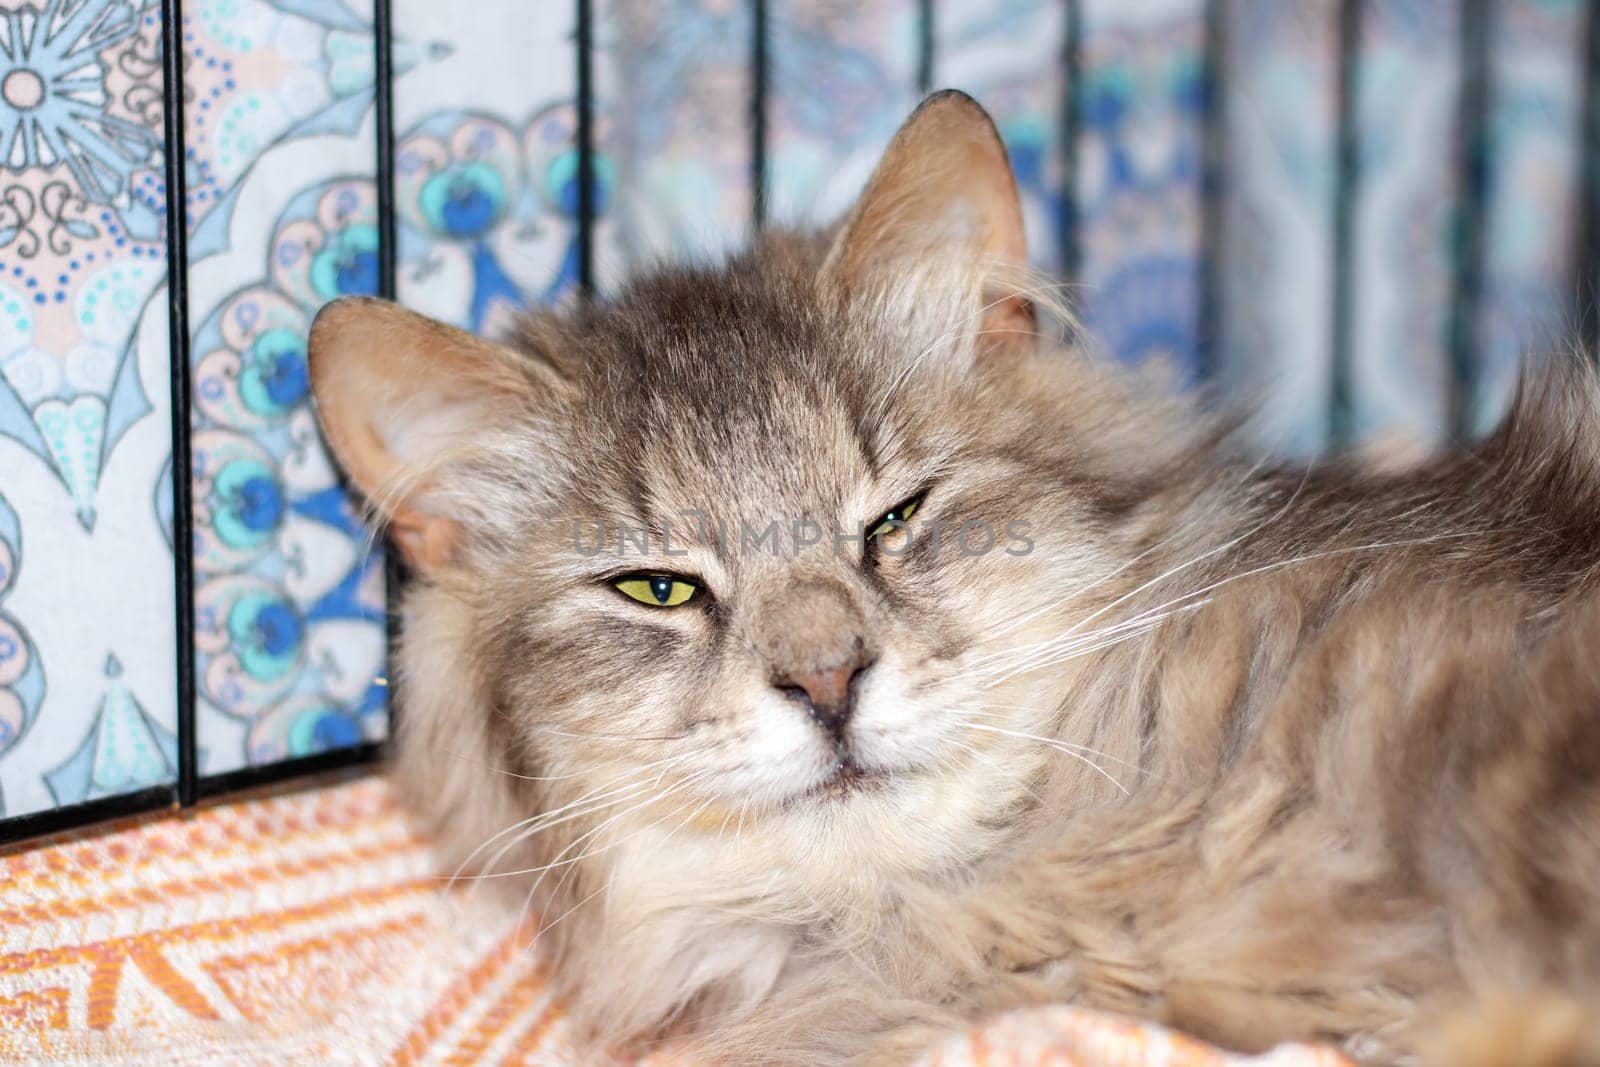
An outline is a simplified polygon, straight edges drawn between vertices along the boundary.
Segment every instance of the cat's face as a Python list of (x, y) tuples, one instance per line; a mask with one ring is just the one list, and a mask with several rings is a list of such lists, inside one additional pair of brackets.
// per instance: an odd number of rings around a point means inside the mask
[[(542, 773), (576, 774), (587, 784), (660, 782), (673, 789), (649, 814), (706, 828), (766, 826), (790, 848), (899, 853), (917, 862), (966, 840), (971, 823), (1017, 799), (1043, 748), (997, 731), (1045, 731), (1057, 669), (1028, 670), (1024, 648), (1066, 617), (1066, 592), (1107, 575), (1116, 555), (1103, 536), (1104, 504), (1053, 473), (1064, 450), (1038, 445), (1036, 423), (1023, 415), (1011, 367), (992, 375), (968, 363), (958, 372), (914, 367), (930, 341), (924, 328), (865, 330), (774, 298), (770, 264), (764, 277), (682, 279), (645, 287), (585, 329), (586, 365), (611, 369), (575, 375), (578, 395), (557, 427), (562, 459), (544, 468), (545, 505), (527, 505), (503, 552), (484, 553), (475, 588), (506, 616), (495, 659), (507, 707)], [(680, 286), (701, 293), (686, 314), (661, 297)]]
[[(335, 450), (389, 519), (422, 584), (418, 630), (453, 650), (407, 648), (413, 677), (453, 671), (474, 700), (451, 713), (483, 716), (487, 760), (549, 783), (543, 793), (589, 815), (598, 842), (626, 831), (704, 849), (737, 834), (740, 862), (758, 868), (786, 859), (836, 885), (841, 869), (932, 868), (974, 851), (1056, 750), (1025, 735), (1049, 735), (1074, 658), (1059, 636), (1079, 624), (1085, 639), (1131, 544), (1134, 473), (1104, 457), (1140, 443), (1121, 440), (1111, 388), (1059, 353), (1038, 350), (1031, 307), (972, 264), (1016, 255), (1022, 237), (1009, 176), (987, 120), (974, 126), (964, 104), (938, 120), (937, 143), (962, 135), (993, 198), (920, 185), (929, 179), (913, 118), (833, 247), (780, 240), (719, 272), (666, 272), (591, 312), (533, 323), (518, 352), (483, 344), (378, 303), (337, 305), (319, 320), (312, 356), (320, 406)], [(935, 213), (906, 232), (908, 204)], [(407, 717), (436, 715), (412, 700)]]

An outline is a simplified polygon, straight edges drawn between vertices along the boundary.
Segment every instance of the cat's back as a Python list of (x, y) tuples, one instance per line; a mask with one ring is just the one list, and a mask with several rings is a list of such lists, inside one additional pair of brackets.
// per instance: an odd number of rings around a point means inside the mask
[[(1193, 815), (1171, 835), (1185, 901), (1162, 903), (1182, 923), (1165, 931), (1167, 968), (1193, 968), (1197, 985), (1219, 969), (1276, 966), (1279, 979), (1321, 984), (1327, 996), (1364, 997), (1383, 984), (1424, 986), (1475, 1001), (1536, 998), (1549, 989), (1576, 990), (1600, 1004), (1600, 409), (1592, 370), (1571, 366), (1526, 386), (1501, 430), (1474, 449), (1399, 472), (1371, 473), (1350, 465), (1284, 477), (1248, 520), (1262, 528), (1188, 584), (1208, 590), (1200, 606), (1167, 622), (1136, 698), (1149, 708), (1145, 755), (1152, 798), (1189, 792)], [(1244, 996), (1229, 1039), (1247, 1039), (1259, 1023)], [(1329, 992), (1321, 974), (1352, 975), (1350, 989)]]
[(1205, 598), (1190, 618), (1173, 617), (1172, 656), (1153, 676), (1232, 663), (1238, 672), (1219, 722), (1231, 732), (1221, 761), (1237, 758), (1259, 743), (1331, 762), (1323, 773), (1343, 777), (1365, 762), (1377, 777), (1357, 786), (1365, 797), (1407, 793), (1393, 808), (1416, 815), (1445, 789), (1452, 804), (1488, 781), (1488, 767), (1510, 752), (1531, 751), (1545, 731), (1571, 734), (1549, 774), (1571, 768), (1575, 783), (1600, 783), (1600, 377), (1589, 365), (1563, 362), (1526, 382), (1500, 428), (1478, 445), (1401, 471), (1373, 472), (1352, 463), (1282, 475), (1246, 520), (1236, 548), (1204, 568)]

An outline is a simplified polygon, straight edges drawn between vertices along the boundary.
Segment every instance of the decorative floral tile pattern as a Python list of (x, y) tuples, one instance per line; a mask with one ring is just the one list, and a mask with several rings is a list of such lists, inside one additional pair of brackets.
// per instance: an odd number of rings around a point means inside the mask
[[(233, 217), (246, 181), (264, 155), (282, 144), (322, 135), (353, 135), (370, 116), (374, 92), (375, 47), (372, 32), (372, 0), (195, 0), (184, 5), (183, 34), (185, 77), (186, 162), (191, 265), (229, 246)], [(370, 178), (374, 170), (375, 142), (368, 136), (364, 150), (347, 149), (345, 159)]]
[(1005, 0), (999, 3), (976, 0), (943, 0), (935, 7), (935, 42), (934, 85), (960, 88), (976, 97), (993, 116), (1005, 142), (1021, 195), (1030, 253), (1035, 264), (1046, 269), (1060, 268), (1064, 177), (1063, 112), (1067, 97), (1065, 71), (1066, 5), (1055, 0)]
[(4, 351), (0, 355), (0, 433), (32, 451), (53, 468), (85, 529), (92, 529), (101, 469), (129, 424), (150, 410), (132, 371), (128, 340), (132, 319), (159, 281), (162, 269), (161, 106), (158, 20), (154, 3), (48, 1), (44, 6), (4, 6), (6, 46), (0, 90), (0, 146), (6, 166), (0, 209), (0, 310), (4, 312)]
[(243, 745), (212, 716), (203, 720), (199, 739), (208, 773), (344, 747), (385, 733), (383, 577), (381, 562), (321, 444), (307, 398), (305, 339), (314, 310), (334, 296), (375, 292), (377, 237), (375, 193), (370, 179), (336, 179), (295, 192), (273, 225), (267, 274), (235, 290), (196, 326), (192, 343), (195, 432), (191, 441), (197, 684), (202, 705), (246, 726)]
[(752, 217), (751, 58), (753, 54), (752, 5), (742, 0), (602, 0), (597, 9), (595, 70), (602, 153), (615, 169), (614, 228), (597, 250), (597, 270), (605, 288), (638, 267), (665, 255), (711, 258), (745, 241)]
[(1360, 47), (1355, 72), (1355, 114), (1359, 151), (1359, 180), (1353, 230), (1354, 320), (1352, 324), (1353, 430), (1355, 439), (1404, 440), (1428, 445), (1446, 438), (1451, 313), (1454, 288), (1453, 234), (1461, 191), (1457, 183), (1460, 70), (1460, 5), (1452, 0), (1373, 0), (1361, 9)]
[[(12, 748), (37, 719), (45, 692), (45, 681), (38, 651), (24, 628), (0, 609), (0, 756)], [(15, 582), (22, 560), (21, 528), (15, 511), (0, 496), (0, 596), (4, 595)]]
[(1263, 441), (1289, 454), (1311, 454), (1325, 445), (1330, 354), (1337, 69), (1336, 0), (1239, 0), (1226, 6), (1229, 65), (1222, 89), (1228, 122), (1221, 227), (1222, 278), (1218, 361), (1223, 388), (1236, 397), (1260, 398), (1254, 429)]
[(1578, 0), (1507, 0), (1496, 5), (1491, 42), (1492, 106), (1489, 121), (1485, 290), (1476, 332), (1484, 355), (1478, 427), (1488, 429), (1503, 411), (1511, 395), (1521, 360), (1561, 351), (1571, 324), (1572, 272), (1576, 257), (1581, 89), (1582, 11)]
[(920, 5), (913, 0), (796, 0), (770, 6), (768, 166), (769, 180), (769, 219), (776, 224), (825, 224), (833, 221), (849, 209), (895, 130), (918, 101)]
[(1124, 361), (1164, 360), (1177, 374), (1192, 375), (1196, 357), (1199, 317), (1199, 253), (1203, 85), (1201, 4), (1196, 0), (1163, 0), (1131, 5), (1112, 0), (1084, 0), (1081, 93), (1077, 106), (1081, 130), (1074, 186), (1079, 207), (1077, 238), (1081, 257), (1077, 303), (1090, 336)]
[(140, 344), (142, 322), (164, 335), (164, 201), (159, 7), (154, 0), (3, 0), (0, 4), (0, 599), (0, 812), (19, 814), (170, 781), (173, 776), (173, 573), (151, 490), (171, 441), (166, 406), (170, 361), (165, 344)]
[(372, 2), (304, 4), (292, 0), (207, 0), (184, 8), (192, 396), (192, 491), (198, 739), (202, 773), (211, 774), (356, 744), (385, 734), (383, 565), (322, 445), (310, 406), (304, 339), (318, 307), (341, 295), (377, 293), (380, 255), (376, 199), (376, 141), (372, 121), (374, 54)]
[[(399, 0), (394, 9), (395, 31), (401, 38), (431, 42), (429, 59), (415, 78), (399, 78), (394, 90), (398, 136), (394, 193), (400, 222), (398, 295), (403, 302), (445, 320), (490, 336), (505, 332), (515, 312), (531, 303), (559, 301), (574, 291), (579, 281), (578, 164), (576, 105), (575, 5), (541, 5), (535, 10), (516, 0), (495, 0), (477, 5), (473, 19), (429, 0)], [(612, 174), (609, 160), (596, 159), (596, 206), (605, 208)], [(531, 70), (523, 58), (537, 54), (542, 61)]]

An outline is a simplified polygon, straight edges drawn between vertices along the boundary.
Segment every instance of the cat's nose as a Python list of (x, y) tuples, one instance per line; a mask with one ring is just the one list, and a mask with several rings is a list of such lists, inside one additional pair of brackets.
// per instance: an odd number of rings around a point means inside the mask
[(859, 647), (843, 660), (789, 671), (776, 678), (773, 684), (786, 696), (802, 704), (810, 716), (836, 741), (842, 741), (843, 732), (854, 709), (855, 698), (861, 677), (874, 660)]

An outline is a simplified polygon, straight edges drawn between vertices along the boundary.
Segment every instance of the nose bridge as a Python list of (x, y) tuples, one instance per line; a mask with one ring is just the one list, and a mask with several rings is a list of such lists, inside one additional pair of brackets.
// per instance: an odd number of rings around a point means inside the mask
[(854, 592), (837, 579), (812, 577), (798, 579), (778, 588), (760, 602), (753, 624), (756, 646), (774, 670), (783, 671), (826, 668), (841, 663), (869, 644), (865, 617)]

